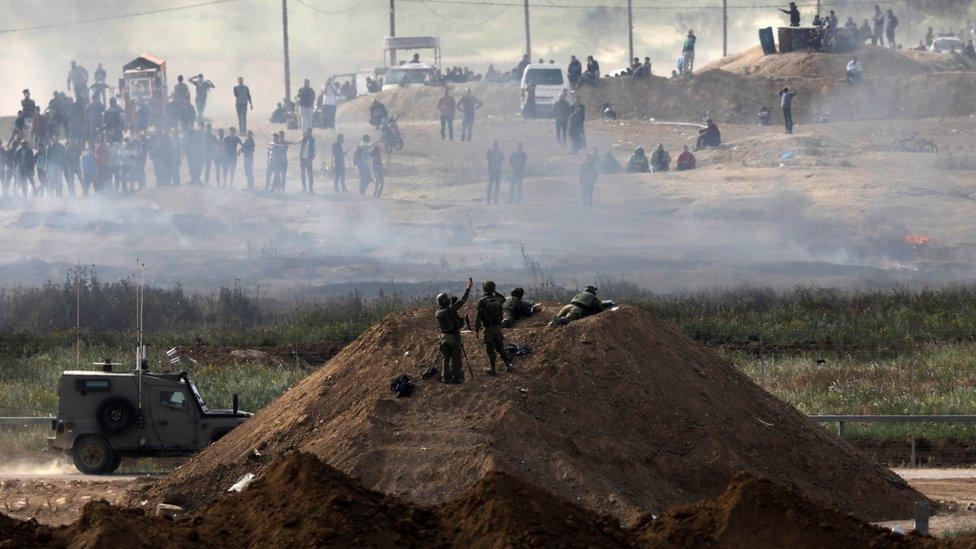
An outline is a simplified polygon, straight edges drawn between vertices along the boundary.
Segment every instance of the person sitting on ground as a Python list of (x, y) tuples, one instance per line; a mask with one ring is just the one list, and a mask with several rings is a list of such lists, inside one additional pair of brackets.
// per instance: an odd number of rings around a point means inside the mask
[(658, 172), (669, 171), (669, 167), (671, 160), (671, 156), (664, 148), (663, 143), (659, 143), (656, 148), (652, 153), (650, 159), (651, 172)]
[(771, 124), (771, 114), (767, 106), (762, 106), (758, 112), (757, 117), (759, 125), (767, 126)]
[(685, 145), (682, 152), (677, 159), (676, 164), (676, 171), (684, 171), (696, 169), (696, 159), (695, 157), (687, 145)]
[(963, 54), (973, 60), (976, 60), (976, 48), (972, 39), (967, 41), (967, 42), (963, 50)]
[(587, 286), (584, 290), (575, 296), (568, 305), (564, 306), (557, 314), (549, 324), (549, 326), (561, 326), (588, 316), (594, 315), (614, 306), (613, 302), (604, 302), (597, 298), (597, 288), (593, 286)]
[(617, 159), (608, 150), (605, 154), (600, 163), (600, 172), (604, 174), (613, 174), (620, 173), (623, 169), (623, 168)]
[(641, 147), (637, 147), (627, 163), (625, 170), (628, 173), (645, 173), (649, 171), (650, 167), (649, 160), (643, 148)]
[(586, 69), (582, 76), (582, 82), (587, 84), (596, 85), (600, 77), (600, 70), (598, 62), (597, 62), (592, 55), (587, 57)]
[(868, 19), (864, 19), (861, 26), (859, 30), (859, 39), (862, 44), (867, 42), (871, 40), (873, 35), (871, 26)]
[(604, 120), (617, 120), (617, 115), (611, 103), (605, 103), (601, 111), (601, 114)]
[(269, 122), (277, 124), (285, 123), (286, 119), (287, 111), (280, 101), (277, 106), (271, 115)]
[(377, 99), (374, 99), (371, 104), (369, 114), (369, 124), (373, 126), (378, 130), (381, 126), (383, 122), (388, 116), (388, 111), (384, 104)]
[(511, 327), (521, 319), (531, 317), (541, 309), (541, 304), (534, 304), (523, 300), (525, 292), (523, 288), (517, 287), (510, 292), (510, 297), (506, 298), (502, 306), (503, 314), (502, 327), (507, 328)]
[(920, 40), (918, 45), (913, 49), (916, 51), (927, 51), (928, 49), (922, 40)]
[(848, 83), (852, 86), (859, 82), (862, 77), (862, 68), (860, 63), (855, 56), (848, 63), (845, 70), (845, 75)]
[(721, 133), (719, 129), (712, 119), (706, 119), (706, 127), (700, 130), (696, 145), (696, 151), (707, 147), (718, 147), (721, 143)]

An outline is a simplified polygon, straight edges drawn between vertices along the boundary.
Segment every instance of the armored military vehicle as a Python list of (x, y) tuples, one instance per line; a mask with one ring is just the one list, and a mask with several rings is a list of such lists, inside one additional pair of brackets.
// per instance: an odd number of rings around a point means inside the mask
[(238, 410), (238, 397), (234, 394), (232, 410), (212, 410), (207, 407), (196, 386), (185, 373), (153, 373), (148, 371), (148, 361), (141, 359), (135, 371), (112, 371), (120, 365), (107, 360), (100, 370), (63, 371), (58, 388), (59, 399), (57, 416), (52, 421), (53, 436), (48, 439), (50, 447), (70, 454), (77, 469), (85, 474), (103, 474), (115, 471), (124, 457), (189, 455), (216, 441), (252, 415)]

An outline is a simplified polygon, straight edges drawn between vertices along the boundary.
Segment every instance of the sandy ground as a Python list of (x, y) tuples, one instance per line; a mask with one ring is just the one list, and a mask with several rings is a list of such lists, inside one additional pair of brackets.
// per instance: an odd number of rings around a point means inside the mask
[[(316, 195), (300, 194), (296, 152), (292, 150), (287, 195), (213, 187), (148, 188), (129, 196), (102, 196), (83, 199), (5, 199), (0, 204), (0, 274), (8, 283), (33, 284), (60, 278), (75, 263), (98, 265), (104, 277), (131, 274), (137, 257), (146, 262), (153, 282), (209, 289), (235, 279), (271, 294), (330, 284), (459, 280), (471, 275), (523, 283), (548, 278), (567, 285), (582, 284), (599, 275), (620, 278), (659, 290), (738, 285), (788, 286), (811, 283), (832, 286), (935, 284), (968, 279), (974, 272), (974, 246), (968, 230), (976, 220), (974, 171), (942, 169), (939, 154), (889, 152), (890, 137), (914, 130), (938, 143), (941, 150), (970, 151), (974, 130), (971, 118), (875, 122), (839, 122), (801, 126), (789, 137), (778, 127), (723, 125), (726, 148), (699, 154), (700, 170), (682, 173), (601, 176), (592, 210), (581, 206), (577, 175), (581, 157), (556, 147), (551, 121), (489, 116), (478, 121), (473, 144), (440, 140), (435, 122), (403, 122), (406, 149), (387, 158), (386, 190), (381, 198), (350, 193), (333, 194), (326, 151), (334, 138), (333, 131), (319, 131)], [(612, 151), (622, 164), (637, 144), (649, 149), (662, 141), (676, 158), (682, 144), (693, 144), (694, 128), (638, 121), (589, 123), (589, 145)], [(522, 205), (485, 206), (485, 152), (497, 138), (506, 154), (522, 141), (530, 157)], [(339, 121), (349, 148), (368, 127), (357, 121)], [(260, 152), (272, 127), (256, 123)], [(528, 274), (522, 250), (542, 268)], [(930, 238), (923, 245), (905, 241), (911, 233)], [(258, 187), (263, 187), (264, 161), (257, 161)], [(350, 168), (348, 188), (356, 188), (355, 170)], [(501, 199), (507, 199), (507, 172)]]

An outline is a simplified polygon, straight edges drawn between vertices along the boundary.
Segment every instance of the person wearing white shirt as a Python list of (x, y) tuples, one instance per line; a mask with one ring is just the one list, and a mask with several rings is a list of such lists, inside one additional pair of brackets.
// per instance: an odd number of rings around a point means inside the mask
[(322, 116), (323, 127), (327, 129), (335, 129), (335, 120), (337, 104), (337, 98), (333, 83), (329, 80), (323, 87), (319, 97), (320, 105)]
[(855, 57), (849, 61), (846, 67), (845, 73), (848, 83), (852, 86), (859, 82), (862, 76), (862, 68), (860, 63)]

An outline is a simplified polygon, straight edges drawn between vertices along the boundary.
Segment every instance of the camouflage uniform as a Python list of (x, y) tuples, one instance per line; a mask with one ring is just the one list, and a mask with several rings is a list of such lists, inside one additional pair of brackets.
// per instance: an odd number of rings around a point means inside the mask
[(504, 335), (502, 331), (503, 309), (504, 297), (495, 292), (495, 286), (493, 282), (489, 281), (484, 284), (485, 296), (477, 302), (476, 331), (484, 326), (484, 342), (489, 362), (489, 368), (485, 370), (490, 374), (496, 374), (496, 354), (501, 356), (508, 372), (513, 370), (511, 359), (505, 349)]
[(569, 304), (563, 307), (552, 321), (551, 325), (562, 325), (575, 320), (601, 312), (603, 309), (603, 303), (595, 296), (597, 289), (589, 285), (585, 291), (581, 292), (574, 297)]
[(469, 296), (470, 290), (466, 290), (460, 299), (446, 304), (440, 303), (441, 308), (435, 313), (435, 319), (442, 336), (439, 350), (443, 361), (442, 376), (442, 383), (462, 383), (464, 379), (462, 356), (463, 351), (460, 331), (464, 323), (458, 312)]
[(516, 288), (511, 293), (510, 297), (506, 298), (503, 305), (503, 315), (502, 326), (507, 328), (513, 326), (519, 319), (531, 317), (535, 311), (532, 304), (522, 300), (525, 291), (520, 288)]

